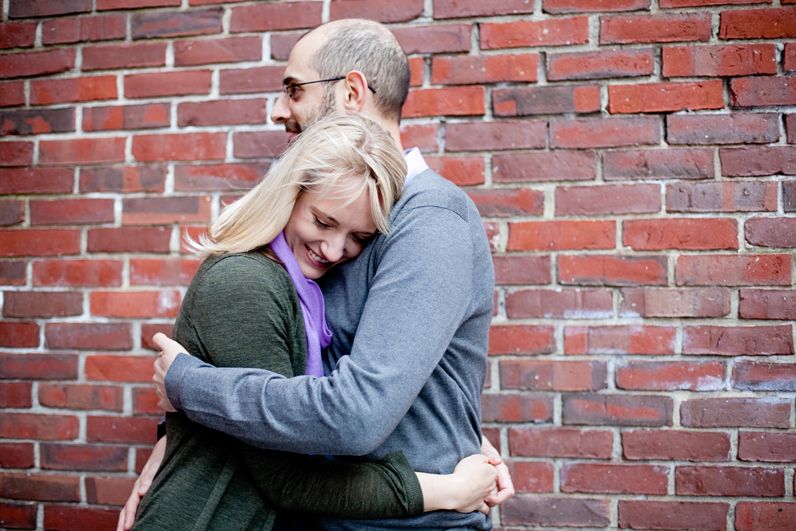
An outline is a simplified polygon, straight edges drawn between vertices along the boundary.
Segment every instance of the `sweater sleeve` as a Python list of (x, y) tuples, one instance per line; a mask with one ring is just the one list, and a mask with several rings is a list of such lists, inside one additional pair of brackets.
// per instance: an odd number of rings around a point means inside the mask
[[(295, 362), (305, 358), (304, 331), (301, 321), (301, 311), (289, 278), (252, 257), (240, 256), (226, 258), (207, 270), (190, 302), (188, 322), (202, 355), (218, 366), (238, 366), (276, 370), (289, 377), (297, 365), (303, 371), (304, 364)], [(239, 448), (249, 474), (265, 499), (277, 509), (287, 509), (350, 518), (404, 517), (423, 513), (423, 497), (417, 477), (403, 454), (398, 452), (374, 463), (350, 463), (293, 453), (263, 450), (239, 443)]]
[(444, 354), (466, 312), (472, 287), (473, 249), (466, 220), (455, 212), (439, 207), (421, 207), (394, 224), (380, 251), (381, 258), (371, 285), (350, 356), (343, 356), (331, 377), (321, 379), (305, 376), (286, 379), (272, 373), (242, 369), (214, 369), (186, 356), (178, 356), (166, 377), (167, 392), (174, 405), (184, 410), (191, 419), (262, 447), (319, 454), (364, 455), (374, 450), (386, 439), (406, 413)]

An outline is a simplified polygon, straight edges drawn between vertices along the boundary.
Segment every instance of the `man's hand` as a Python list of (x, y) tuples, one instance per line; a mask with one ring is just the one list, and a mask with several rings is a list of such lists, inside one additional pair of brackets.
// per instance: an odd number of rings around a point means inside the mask
[(180, 344), (170, 339), (162, 333), (158, 333), (153, 336), (153, 341), (161, 351), (158, 355), (154, 364), (154, 368), (153, 383), (159, 399), (157, 404), (159, 408), (166, 412), (175, 412), (176, 410), (168, 399), (165, 386), (165, 376), (174, 360), (179, 353), (188, 354)]
[(502, 503), (515, 495), (515, 491), (509, 470), (497, 451), (488, 439), (482, 436), (482, 445), (481, 449), (482, 453), (488, 457), (490, 464), (496, 467), (498, 473), (497, 482), (497, 489), (488, 496), (485, 501), (491, 508)]
[(146, 494), (164, 457), (167, 439), (164, 435), (156, 444), (140, 475), (135, 482), (131, 494), (122, 510), (121, 510), (117, 526), (117, 531), (129, 531), (133, 526), (137, 509), (140, 503), (141, 498)]

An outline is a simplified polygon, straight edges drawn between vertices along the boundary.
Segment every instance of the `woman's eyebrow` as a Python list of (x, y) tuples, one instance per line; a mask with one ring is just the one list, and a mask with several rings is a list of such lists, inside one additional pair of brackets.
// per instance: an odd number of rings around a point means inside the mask
[(321, 210), (317, 207), (313, 205), (312, 209), (315, 214), (320, 216), (333, 223), (336, 225), (339, 225), (339, 222), (334, 217), (327, 213)]

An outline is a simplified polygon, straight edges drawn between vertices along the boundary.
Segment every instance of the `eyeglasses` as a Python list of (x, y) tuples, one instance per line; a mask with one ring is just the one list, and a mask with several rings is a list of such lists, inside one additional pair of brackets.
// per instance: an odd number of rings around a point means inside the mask
[[(317, 83), (328, 82), (335, 82), (340, 80), (345, 79), (346, 76), (341, 76), (339, 77), (319, 80), (300, 83), (295, 83), (283, 86), (283, 88), (288, 97), (292, 99), (296, 93), (296, 88), (304, 85)], [(372, 91), (375, 95), (376, 91), (369, 83), (367, 88)]]

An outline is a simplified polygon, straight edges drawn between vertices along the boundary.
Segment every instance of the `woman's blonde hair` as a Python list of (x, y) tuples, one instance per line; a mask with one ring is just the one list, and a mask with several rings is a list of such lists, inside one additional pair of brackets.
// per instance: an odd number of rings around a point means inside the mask
[(380, 125), (360, 115), (335, 113), (315, 123), (294, 140), (278, 161), (273, 165), (262, 181), (240, 199), (223, 209), (217, 220), (208, 227), (208, 236), (202, 236), (198, 243), (188, 239), (188, 244), (199, 257), (203, 258), (224, 253), (246, 252), (263, 247), (275, 238), (285, 227), (301, 192), (312, 189), (327, 192), (342, 179), (346, 179), (344, 192), (351, 192), (351, 202), (367, 189), (374, 223), (380, 232), (386, 233), (388, 229), (388, 217), (393, 204), (399, 197), (406, 175), (406, 163), (394, 140)]

